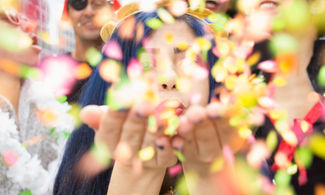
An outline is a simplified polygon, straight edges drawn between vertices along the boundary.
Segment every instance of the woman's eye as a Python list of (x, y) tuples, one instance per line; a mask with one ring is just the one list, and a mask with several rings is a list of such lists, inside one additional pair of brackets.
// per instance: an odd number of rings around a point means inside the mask
[(174, 54), (178, 54), (184, 52), (182, 50), (177, 47), (175, 47), (174, 50)]
[(260, 9), (271, 10), (276, 9), (278, 6), (278, 2), (272, 1), (264, 1), (260, 3), (259, 7)]

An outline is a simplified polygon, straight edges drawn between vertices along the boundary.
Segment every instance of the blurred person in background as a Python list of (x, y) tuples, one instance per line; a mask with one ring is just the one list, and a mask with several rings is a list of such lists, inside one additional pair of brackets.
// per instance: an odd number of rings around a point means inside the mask
[[(69, 21), (73, 28), (75, 37), (75, 48), (72, 52), (68, 54), (74, 59), (80, 63), (86, 63), (91, 67), (87, 61), (86, 54), (89, 49), (96, 49), (99, 53), (104, 43), (100, 36), (100, 31), (104, 24), (114, 21), (114, 11), (118, 9), (121, 6), (117, 0), (66, 0), (65, 2), (63, 14), (62, 19)], [(81, 89), (87, 81), (88, 79), (89, 78), (78, 80), (73, 86), (70, 92), (67, 96), (67, 102), (78, 102), (81, 90)]]
[(43, 194), (51, 194), (55, 174), (57, 170), (59, 160), (67, 138), (63, 135), (72, 131), (73, 127), (73, 117), (67, 113), (70, 107), (67, 103), (62, 104), (57, 101), (53, 93), (47, 88), (39, 82), (29, 80), (26, 71), (36, 69), (38, 62), (41, 49), (37, 45), (37, 40), (34, 33), (37, 26), (34, 21), (31, 21), (19, 13), (13, 8), (2, 7), (0, 11), (0, 32), (3, 38), (0, 44), (0, 153), (2, 160), (0, 164), (0, 194), (16, 195), (23, 192), (42, 195)]

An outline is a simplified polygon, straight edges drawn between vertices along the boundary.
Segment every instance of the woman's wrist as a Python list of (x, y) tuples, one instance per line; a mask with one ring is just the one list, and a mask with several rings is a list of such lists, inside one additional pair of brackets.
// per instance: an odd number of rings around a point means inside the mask
[(166, 168), (153, 168), (143, 167), (139, 170), (136, 170), (133, 166), (123, 165), (121, 163), (115, 162), (112, 175), (109, 186), (108, 193), (106, 193), (110, 195), (127, 194), (148, 194), (152, 195), (159, 194), (163, 180), (165, 174)]

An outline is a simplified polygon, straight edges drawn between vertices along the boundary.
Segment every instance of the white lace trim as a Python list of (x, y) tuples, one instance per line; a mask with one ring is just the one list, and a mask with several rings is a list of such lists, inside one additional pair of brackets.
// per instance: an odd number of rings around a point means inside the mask
[[(53, 182), (64, 148), (66, 142), (65, 133), (69, 133), (73, 130), (74, 120), (72, 116), (67, 113), (71, 108), (67, 103), (62, 104), (57, 101), (56, 100), (49, 90), (44, 90), (45, 88), (39, 83), (35, 83), (31, 84), (27, 84), (28, 92), (30, 95), (24, 103), (35, 104), (37, 109), (42, 110), (50, 109), (53, 113), (57, 114), (58, 118), (53, 124), (50, 124), (49, 129), (56, 128), (55, 131), (56, 141), (52, 142), (51, 146), (57, 153), (57, 158), (48, 164), (47, 170), (42, 166), (41, 161), (37, 154), (31, 154), (24, 146), (20, 139), (22, 132), (17, 130), (15, 118), (13, 118), (7, 110), (0, 110), (0, 152), (1, 156), (6, 152), (10, 151), (11, 152), (18, 156), (18, 160), (11, 166), (7, 170), (6, 175), (11, 182), (20, 186), (22, 190), (30, 190), (35, 195), (39, 195), (47, 193), (51, 190)], [(23, 121), (28, 119), (28, 117), (20, 119), (20, 129), (23, 128), (24, 124), (33, 122), (35, 121)], [(24, 108), (23, 117), (30, 114), (30, 110)]]

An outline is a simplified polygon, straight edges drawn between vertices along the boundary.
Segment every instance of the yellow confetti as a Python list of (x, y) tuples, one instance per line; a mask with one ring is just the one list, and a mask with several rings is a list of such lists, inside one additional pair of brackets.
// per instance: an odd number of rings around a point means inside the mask
[(154, 148), (152, 146), (148, 146), (150, 147), (147, 147), (143, 149), (140, 150), (138, 154), (139, 158), (143, 161), (147, 161), (151, 160), (154, 156), (155, 152)]

